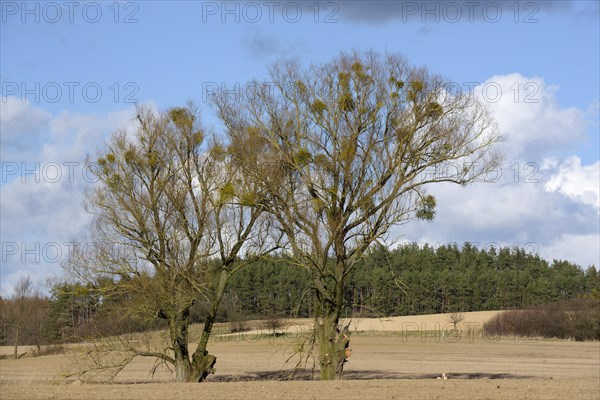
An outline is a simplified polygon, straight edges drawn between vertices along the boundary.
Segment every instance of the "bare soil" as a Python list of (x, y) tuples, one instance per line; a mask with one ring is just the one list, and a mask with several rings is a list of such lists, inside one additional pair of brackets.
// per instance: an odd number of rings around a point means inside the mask
[[(387, 321), (371, 320), (352, 321), (351, 329), (365, 332), (355, 332), (351, 339), (352, 356), (346, 366), (343, 381), (326, 382), (314, 381), (311, 360), (289, 380), (297, 359), (286, 362), (296, 347), (297, 336), (267, 337), (259, 332), (248, 332), (234, 336), (218, 336), (211, 343), (211, 351), (218, 357), (216, 373), (204, 384), (172, 384), (172, 376), (165, 368), (159, 368), (154, 376), (149, 373), (155, 360), (144, 358), (136, 359), (110, 383), (81, 382), (75, 378), (64, 379), (63, 374), (73, 368), (68, 354), (37, 357), (24, 357), (19, 360), (0, 359), (0, 399), (7, 399), (199, 399), (403, 399), (424, 398), (459, 399), (600, 399), (600, 343), (516, 338), (499, 338), (485, 337), (475, 330), (468, 331), (463, 321), (462, 331), (455, 333), (444, 327), (448, 320), (442, 316), (401, 317)], [(307, 321), (294, 321), (283, 330), (287, 332), (304, 330), (311, 324)], [(492, 315), (467, 314), (466, 322), (483, 322)], [(10, 353), (11, 348), (2, 348), (2, 354)], [(444, 373), (448, 380), (439, 379)]]

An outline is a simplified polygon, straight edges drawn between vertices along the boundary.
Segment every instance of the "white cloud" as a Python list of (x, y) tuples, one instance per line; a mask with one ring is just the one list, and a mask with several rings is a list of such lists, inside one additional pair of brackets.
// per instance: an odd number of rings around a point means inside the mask
[[(43, 283), (46, 277), (60, 272), (60, 262), (65, 260), (72, 242), (85, 236), (85, 228), (90, 218), (82, 208), (85, 188), (94, 181), (85, 164), (86, 155), (95, 153), (115, 129), (132, 129), (135, 112), (133, 107), (103, 115), (63, 112), (54, 116), (28, 103), (22, 103), (9, 98), (2, 106), (2, 182), (0, 188), (2, 201), (0, 205), (2, 246), (1, 287), (4, 293), (10, 292), (11, 288), (24, 273), (31, 275), (39, 283)], [(62, 257), (55, 258), (57, 251), (61, 252)], [(11, 142), (5, 146), (5, 138)]]
[(501, 132), (506, 136), (506, 141), (500, 145), (509, 161), (525, 161), (540, 162), (544, 156), (573, 148), (575, 143), (584, 140), (587, 126), (586, 112), (573, 107), (563, 109), (558, 102), (557, 95), (558, 87), (553, 85), (547, 85), (543, 79), (538, 77), (526, 77), (517, 73), (506, 75), (495, 75), (474, 89), (475, 95), (489, 106), (491, 111), (498, 121)]
[(555, 171), (544, 186), (545, 190), (552, 192), (559, 192), (578, 202), (591, 205), (600, 211), (600, 161), (590, 165), (582, 166), (580, 157), (572, 156), (560, 163), (549, 161), (545, 164), (546, 168), (554, 167)]
[(577, 263), (584, 268), (594, 264), (597, 269), (600, 265), (600, 240), (598, 234), (580, 235), (565, 234), (559, 237), (553, 241), (541, 251), (541, 256), (549, 260), (558, 259), (566, 260)]
[[(557, 258), (575, 262), (584, 267), (593, 264), (598, 265), (598, 250), (600, 239), (598, 212), (600, 162), (582, 166), (580, 157), (562, 155), (587, 139), (584, 134), (589, 122), (585, 117), (590, 113), (579, 109), (561, 107), (557, 98), (557, 87), (546, 84), (541, 78), (512, 74), (503, 76), (494, 76), (474, 90), (481, 97), (485, 86), (489, 87), (488, 100), (496, 98), (491, 88), (500, 88), (498, 101), (487, 103), (506, 139), (501, 145), (506, 159), (500, 179), (494, 183), (479, 183), (466, 188), (450, 185), (439, 185), (429, 190), (438, 199), (438, 212), (434, 222), (413, 222), (394, 231), (401, 235), (398, 240), (434, 244), (477, 242), (482, 246), (494, 244), (505, 246), (519, 245), (550, 259)], [(537, 102), (525, 103), (525, 99)]]
[(544, 190), (543, 183), (514, 183), (511, 176), (509, 180), (493, 184), (477, 184), (464, 188), (450, 184), (431, 188), (430, 193), (436, 197), (439, 206), (436, 218), (432, 223), (424, 222), (416, 222), (403, 227), (401, 231), (409, 241), (440, 243), (456, 242), (460, 244), (466, 241), (484, 244), (495, 243), (510, 246), (516, 245), (523, 246), (533, 243), (540, 249), (564, 234), (597, 234), (597, 212), (591, 207), (581, 205), (558, 193), (549, 193)]

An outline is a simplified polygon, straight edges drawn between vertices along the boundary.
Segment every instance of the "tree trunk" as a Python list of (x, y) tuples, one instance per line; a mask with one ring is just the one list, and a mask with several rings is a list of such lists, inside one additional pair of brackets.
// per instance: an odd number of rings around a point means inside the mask
[(15, 360), (18, 359), (18, 345), (20, 333), (20, 329), (18, 327), (16, 330), (15, 328), (15, 332), (14, 351), (14, 358)]
[[(344, 274), (346, 270), (344, 260), (339, 256), (335, 268), (335, 285), (333, 289), (333, 296), (331, 296), (331, 289), (327, 289), (324, 283), (328, 277), (320, 277), (315, 280), (319, 302), (318, 307), (319, 310), (315, 320), (314, 330), (319, 348), (319, 356), (321, 376), (321, 380), (333, 380), (342, 378), (343, 368), (344, 364), (347, 360), (346, 350), (349, 345), (350, 332), (347, 325), (340, 330), (339, 321), (342, 311), (344, 303)], [(337, 254), (342, 254), (340, 249)], [(343, 246), (338, 244), (339, 249)]]
[(174, 366), (175, 370), (175, 378), (176, 382), (187, 382), (190, 377), (191, 367), (189, 357), (187, 338), (187, 326), (185, 329), (185, 340), (181, 335), (173, 340), (174, 358), (175, 362)]
[(217, 314), (221, 302), (223, 297), (229, 275), (229, 273), (226, 268), (222, 269), (215, 291), (214, 297), (205, 321), (203, 331), (196, 350), (192, 357), (191, 373), (188, 379), (189, 382), (201, 382), (205, 380), (209, 374), (214, 373), (214, 366), (217, 360), (215, 356), (208, 353), (207, 349), (208, 343)]
[(178, 382), (186, 382), (189, 380), (191, 369), (188, 346), (189, 320), (189, 309), (184, 309), (182, 313), (174, 318), (170, 322), (170, 334), (172, 347), (174, 354), (174, 358), (175, 380)]
[(333, 380), (342, 378), (344, 364), (347, 360), (346, 350), (349, 345), (350, 332), (347, 326), (340, 330), (338, 326), (339, 321), (338, 318), (329, 316), (324, 318), (316, 318), (314, 327), (317, 340), (319, 347), (319, 356), (321, 380)]
[(214, 355), (210, 354), (206, 351), (202, 354), (196, 351), (193, 355), (192, 366), (190, 374), (188, 378), (188, 382), (203, 382), (207, 378), (209, 374), (214, 373), (214, 366), (216, 363), (217, 359)]
[(190, 374), (187, 380), (189, 382), (202, 382), (207, 378), (209, 374), (214, 373), (214, 366), (217, 360), (215, 356), (208, 353), (207, 348), (208, 341), (210, 336), (216, 315), (216, 311), (213, 315), (213, 305), (211, 305), (211, 309), (208, 314), (205, 322), (204, 327), (197, 349), (193, 354)]
[(190, 375), (190, 364), (188, 360), (181, 358), (175, 358), (175, 382), (188, 382)]

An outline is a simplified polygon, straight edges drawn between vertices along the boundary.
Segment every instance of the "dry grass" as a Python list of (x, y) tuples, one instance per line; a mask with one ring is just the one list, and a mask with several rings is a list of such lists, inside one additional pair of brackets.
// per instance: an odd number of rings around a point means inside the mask
[(112, 385), (36, 385), (24, 387), (20, 385), (0, 385), (2, 399), (60, 399), (64, 398), (96, 400), (101, 399), (245, 399), (277, 400), (284, 399), (361, 399), (495, 399), (499, 400), (514, 399), (598, 399), (598, 386), (588, 380), (570, 380), (446, 380), (383, 380), (363, 381), (311, 382), (246, 382), (208, 383), (200, 385), (171, 383), (136, 385), (132, 384)]
[[(442, 336), (436, 326), (437, 321), (442, 329), (448, 318), (443, 316), (402, 317), (385, 320), (360, 320), (353, 329), (371, 331), (353, 334), (351, 345), (354, 353), (346, 367), (344, 381), (328, 382), (310, 381), (310, 366), (296, 374), (296, 380), (287, 381), (294, 364), (284, 362), (293, 353), (296, 336), (291, 335), (273, 337), (258, 331), (236, 336), (216, 337), (210, 346), (218, 358), (216, 374), (211, 376), (209, 382), (200, 385), (171, 383), (168, 371), (159, 369), (153, 379), (149, 373), (154, 361), (150, 359), (137, 359), (121, 372), (111, 384), (86, 383), (61, 379), (61, 373), (70, 368), (68, 356), (55, 355), (0, 361), (0, 394), (1, 399), (72, 398), (105, 399), (224, 398), (255, 399), (398, 399), (426, 398), (553, 399), (600, 399), (600, 344), (596, 342), (571, 342), (567, 341), (511, 338), (488, 338), (477, 335)], [(300, 331), (310, 326), (310, 320), (289, 321), (285, 329), (289, 333), (291, 325)], [(484, 322), (477, 318), (491, 318), (492, 314), (468, 313), (465, 322)], [(427, 336), (408, 328), (404, 333), (393, 330), (404, 323), (404, 328), (416, 326), (427, 331)], [(434, 379), (443, 373), (449, 376), (448, 380)]]

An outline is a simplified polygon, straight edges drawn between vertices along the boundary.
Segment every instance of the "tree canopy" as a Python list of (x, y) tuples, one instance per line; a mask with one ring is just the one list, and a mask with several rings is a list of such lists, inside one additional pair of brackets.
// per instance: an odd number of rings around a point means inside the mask
[(345, 303), (344, 293), (348, 275), (372, 245), (388, 235), (392, 227), (415, 218), (431, 220), (435, 214), (436, 199), (426, 192), (431, 184), (449, 182), (464, 185), (474, 182), (497, 167), (500, 158), (492, 146), (500, 139), (495, 125), (485, 106), (469, 93), (449, 92), (449, 82), (423, 68), (413, 66), (404, 58), (396, 54), (379, 55), (373, 52), (344, 53), (327, 63), (305, 67), (293, 61), (274, 64), (270, 70), (270, 80), (274, 89), (267, 92), (259, 82), (249, 86), (245, 96), (233, 99), (226, 92), (214, 98), (214, 103), (233, 146), (258, 148), (269, 160), (268, 171), (262, 158), (248, 157), (246, 150), (233, 154), (234, 160), (242, 166), (244, 173), (254, 177), (271, 197), (266, 209), (275, 217), (289, 244), (291, 258), (310, 271), (315, 297), (315, 333), (319, 347), (322, 379), (340, 379), (349, 339), (348, 328), (337, 326)]

